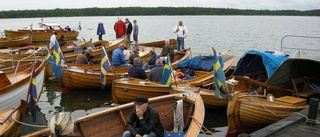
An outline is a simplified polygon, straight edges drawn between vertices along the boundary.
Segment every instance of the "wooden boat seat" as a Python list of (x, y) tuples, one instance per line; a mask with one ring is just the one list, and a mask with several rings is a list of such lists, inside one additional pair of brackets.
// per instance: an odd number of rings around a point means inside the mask
[(0, 87), (4, 87), (10, 85), (11, 83), (7, 76), (6, 75), (3, 71), (0, 71)]
[(298, 78), (292, 79), (293, 88), (293, 92), (292, 96), (303, 97), (303, 98), (307, 98), (316, 94), (317, 93), (311, 90), (309, 90), (307, 82), (305, 77), (300, 77)]
[(281, 102), (292, 104), (292, 105), (305, 106), (307, 105), (307, 103), (306, 99), (299, 98), (290, 96), (285, 96), (277, 98), (274, 100)]

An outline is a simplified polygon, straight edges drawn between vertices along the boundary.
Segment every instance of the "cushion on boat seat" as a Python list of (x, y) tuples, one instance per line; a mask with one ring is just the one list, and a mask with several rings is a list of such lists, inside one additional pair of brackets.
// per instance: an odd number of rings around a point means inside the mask
[(75, 47), (74, 50), (74, 52), (78, 52), (83, 50), (83, 48), (81, 47)]

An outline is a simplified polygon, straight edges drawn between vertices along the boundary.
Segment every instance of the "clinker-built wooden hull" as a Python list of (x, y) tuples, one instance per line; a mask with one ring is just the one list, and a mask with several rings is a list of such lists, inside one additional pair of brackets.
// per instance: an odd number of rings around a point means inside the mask
[[(194, 137), (198, 136), (201, 129), (204, 118), (205, 110), (202, 100), (200, 96), (196, 94), (174, 94), (170, 95), (161, 96), (149, 99), (149, 105), (153, 106), (159, 113), (160, 119), (163, 126), (166, 131), (170, 131), (173, 130), (174, 123), (173, 122), (173, 112), (169, 113), (166, 117), (165, 115), (174, 105), (176, 101), (185, 98), (183, 101), (183, 116), (186, 129), (185, 132), (185, 136), (190, 137)], [(126, 127), (126, 122), (129, 116), (135, 105), (132, 102), (127, 104), (121, 105), (116, 107), (101, 111), (84, 117), (79, 118), (75, 121), (75, 125), (74, 136), (85, 136), (89, 137), (94, 136), (122, 136), (123, 132), (128, 129)], [(49, 128), (46, 128), (27, 135), (25, 136), (41, 136), (50, 134)]]

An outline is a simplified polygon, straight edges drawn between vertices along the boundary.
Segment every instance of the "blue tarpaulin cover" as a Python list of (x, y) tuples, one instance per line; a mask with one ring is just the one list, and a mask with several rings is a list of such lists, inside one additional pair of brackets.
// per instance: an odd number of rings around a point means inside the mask
[[(214, 64), (213, 56), (206, 56), (198, 55), (193, 58), (183, 61), (179, 63), (178, 62), (178, 67), (182, 68), (183, 67), (187, 66), (190, 68), (188, 69), (197, 70), (201, 70), (212, 71), (213, 69), (213, 62)], [(218, 57), (222, 67), (223, 67), (223, 61), (221, 57), (220, 56)]]
[(237, 64), (236, 68), (232, 75), (236, 76), (239, 75), (243, 75), (243, 74), (255, 72), (264, 70), (267, 72), (268, 78), (273, 75), (274, 71), (275, 72), (282, 62), (288, 59), (288, 55), (286, 54), (278, 54), (281, 52), (268, 51), (262, 52), (255, 50), (250, 50), (246, 52), (245, 52), (243, 56), (242, 56)]

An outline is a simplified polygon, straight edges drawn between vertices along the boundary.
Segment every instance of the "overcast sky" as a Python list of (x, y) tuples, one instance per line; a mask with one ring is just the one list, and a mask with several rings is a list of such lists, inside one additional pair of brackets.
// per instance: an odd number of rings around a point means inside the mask
[(133, 6), (148, 7), (157, 7), (161, 6), (178, 7), (201, 7), (224, 8), (249, 9), (253, 9), (286, 10), (292, 9), (297, 10), (305, 10), (320, 9), (320, 0), (5, 0), (1, 0), (0, 11), (7, 10), (15, 10), (38, 9), (44, 9), (67, 8), (80, 8), (99, 7), (103, 8), (108, 7), (129, 7)]

